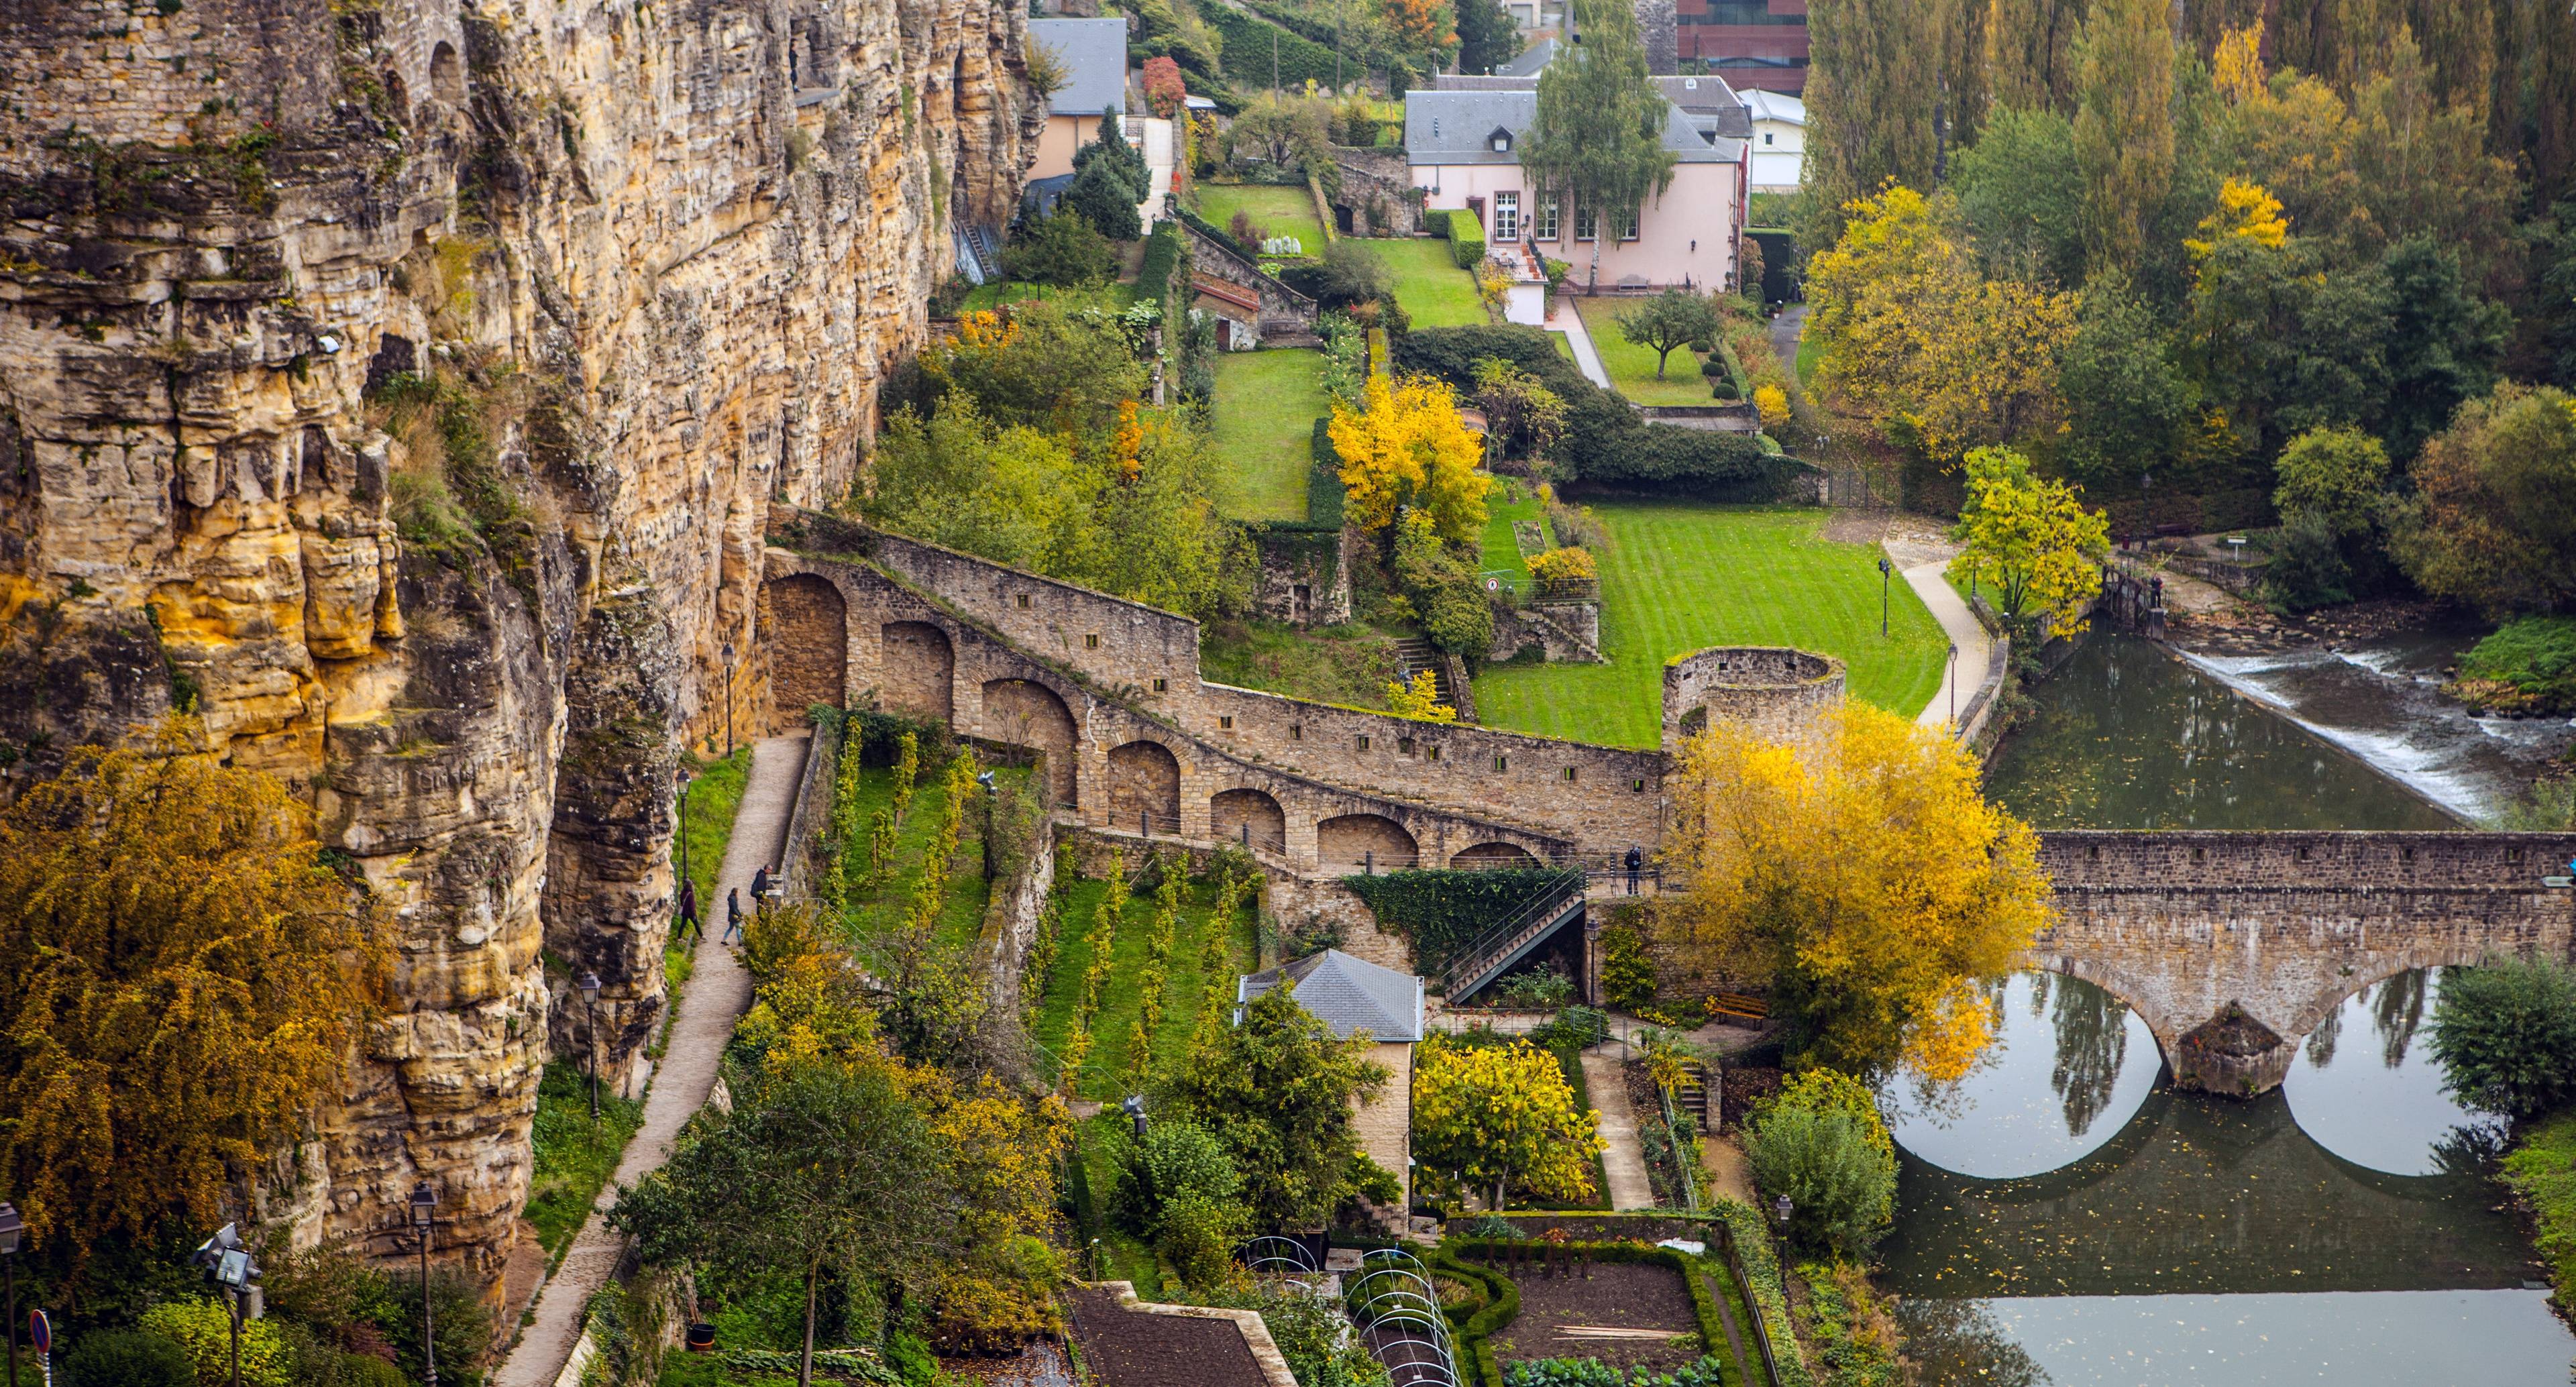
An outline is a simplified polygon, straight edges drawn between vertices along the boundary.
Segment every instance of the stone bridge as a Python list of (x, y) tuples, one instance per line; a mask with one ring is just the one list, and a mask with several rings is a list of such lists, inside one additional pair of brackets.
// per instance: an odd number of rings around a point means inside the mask
[(2457, 832), (2205, 832), (2056, 831), (2042, 834), (2041, 863), (2055, 883), (2059, 921), (2031, 945), (2029, 965), (2095, 982), (2133, 1008), (2152, 1030), (2179, 1087), (2243, 1095), (2269, 1090), (2285, 1077), (2297, 1044), (2350, 994), (2413, 967), (2474, 963), (2495, 953), (2569, 957), (2576, 892), (2542, 886), (2543, 875), (2566, 872), (2576, 835)]

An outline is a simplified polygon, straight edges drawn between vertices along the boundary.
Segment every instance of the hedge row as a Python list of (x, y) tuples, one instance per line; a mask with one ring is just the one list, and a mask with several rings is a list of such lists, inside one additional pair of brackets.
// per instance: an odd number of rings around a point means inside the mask
[(1792, 1325), (1787, 1298), (1772, 1243), (1760, 1213), (1733, 1197), (1719, 1196), (1712, 1201), (1711, 1215), (1724, 1222), (1744, 1271), (1747, 1288), (1774, 1352), (1777, 1381), (1784, 1387), (1814, 1387), (1815, 1380), (1805, 1362)]
[[(1553, 1245), (1533, 1240), (1452, 1236), (1438, 1250), (1448, 1264), (1436, 1268), (1456, 1274), (1452, 1267), (1487, 1273), (1479, 1278), (1489, 1289), (1489, 1302), (1458, 1329), (1457, 1339), (1468, 1346), (1479, 1379), (1493, 1387), (1501, 1387), (1502, 1378), (1493, 1358), (1488, 1338), (1518, 1314), (1519, 1290), (1508, 1274), (1469, 1259), (1492, 1259), (1512, 1250), (1542, 1254)], [(1598, 1263), (1643, 1263), (1667, 1266), (1681, 1277), (1692, 1300), (1704, 1352), (1717, 1353), (1727, 1342), (1723, 1320), (1693, 1257), (1677, 1249), (1634, 1242), (1569, 1242), (1562, 1245), (1569, 1254)], [(1512, 1289), (1505, 1295), (1490, 1294), (1496, 1276)]]
[(1271, 87), (1275, 38), (1276, 84), (1280, 90), (1301, 90), (1308, 79), (1328, 88), (1335, 80), (1336, 63), (1333, 51), (1259, 17), (1234, 8), (1217, 0), (1201, 0), (1198, 9), (1203, 19), (1221, 35), (1225, 57), (1223, 64), (1236, 88), (1248, 91)]
[(1179, 295), (1175, 289), (1176, 273), (1181, 270), (1186, 252), (1184, 232), (1170, 221), (1158, 224), (1147, 239), (1137, 282), (1139, 291), (1163, 300), (1167, 311)]
[(1219, 244), (1233, 250), (1248, 260), (1258, 261), (1258, 255), (1235, 239), (1229, 231), (1210, 222), (1193, 210), (1185, 206), (1178, 209), (1178, 219), (1197, 231), (1214, 239)]
[(1484, 1291), (1477, 1306), (1463, 1314), (1449, 1313), (1454, 1341), (1465, 1350), (1468, 1361), (1462, 1365), (1481, 1387), (1503, 1387), (1503, 1376), (1490, 1344), (1491, 1334), (1509, 1324), (1520, 1311), (1519, 1287), (1508, 1275), (1481, 1264), (1468, 1262), (1445, 1245), (1430, 1249), (1423, 1261), (1435, 1273), (1475, 1282)]
[(1344, 883), (1368, 905), (1381, 926), (1405, 936), (1411, 944), (1414, 972), (1427, 976), (1437, 973), (1456, 952), (1560, 879), (1561, 873), (1543, 868), (1483, 871), (1409, 870), (1346, 878)]
[(1470, 212), (1462, 214), (1454, 213), (1446, 218), (1446, 229), (1453, 261), (1458, 268), (1474, 271), (1484, 258), (1486, 247), (1485, 236), (1478, 218)]

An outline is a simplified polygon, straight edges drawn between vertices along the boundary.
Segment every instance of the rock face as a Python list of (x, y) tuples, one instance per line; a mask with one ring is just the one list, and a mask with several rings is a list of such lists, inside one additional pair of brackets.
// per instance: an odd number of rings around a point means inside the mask
[(0, 746), (10, 784), (47, 772), (70, 742), (113, 739), (179, 708), (201, 716), (207, 750), (304, 787), (326, 844), (350, 856), (397, 922), (396, 1004), (355, 1059), (347, 1092), (265, 1195), (305, 1239), (361, 1237), (385, 1253), (412, 1181), (433, 1180), (465, 1264), (492, 1277), (525, 1196), (536, 1080), (549, 1048), (579, 1052), (581, 1008), (561, 1005), (571, 973), (601, 973), (600, 1047), (611, 1071), (627, 1069), (660, 1020), (676, 748), (723, 738), (728, 698), (751, 729), (764, 692), (752, 641), (764, 516), (773, 499), (823, 504), (847, 489), (875, 423), (877, 381), (924, 337), (928, 294), (953, 270), (955, 231), (1005, 219), (1044, 113), (1023, 82), (1025, 22), (1017, 0), (27, 0), (0, 10), (0, 523)]

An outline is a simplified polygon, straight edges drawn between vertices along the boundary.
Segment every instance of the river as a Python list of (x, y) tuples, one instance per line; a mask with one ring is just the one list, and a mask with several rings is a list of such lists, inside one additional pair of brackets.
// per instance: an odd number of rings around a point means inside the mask
[[(2438, 970), (2409, 973), (2362, 990), (2306, 1040), (2283, 1088), (2250, 1102), (2175, 1092), (2146, 1026), (2103, 989), (2067, 977), (2018, 973), (1990, 994), (1997, 1041), (1966, 1080), (1936, 1091), (1900, 1074), (1880, 1094), (1901, 1154), (1898, 1224), (1882, 1251), (1910, 1348), (1928, 1383), (2074, 1387), (2464, 1384), (2567, 1387), (2576, 1336), (2550, 1309), (2533, 1248), (2488, 1175), (2500, 1131), (2448, 1097), (2425, 1033), (2442, 981)], [(2563, 732), (2536, 724), (2478, 727), (2429, 693), (2459, 638), (2426, 633), (2336, 652), (2181, 660), (2142, 640), (2097, 634), (2036, 690), (2037, 715), (1999, 754), (1987, 777), (1990, 794), (2040, 827), (2393, 829), (2454, 827), (2490, 816), (2527, 781), (2525, 750)]]

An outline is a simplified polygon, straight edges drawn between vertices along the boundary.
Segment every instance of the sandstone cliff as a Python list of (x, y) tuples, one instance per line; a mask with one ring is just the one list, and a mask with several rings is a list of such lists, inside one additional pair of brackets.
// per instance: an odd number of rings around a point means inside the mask
[(181, 705), (202, 715), (209, 752), (275, 771), (310, 792), (327, 843), (350, 857), (397, 920), (399, 1010), (363, 1046), (347, 1091), (266, 1192), (305, 1237), (384, 1237), (415, 1178), (436, 1180), (469, 1267), (493, 1275), (528, 1184), (528, 1126), (546, 1046), (580, 1045), (562, 977), (587, 966), (604, 977), (601, 1044), (623, 1073), (659, 1022), (676, 747), (724, 737), (727, 697), (747, 733), (761, 694), (754, 642), (761, 533), (772, 500), (815, 505), (845, 490), (875, 422), (876, 381), (923, 337), (928, 292), (952, 271), (957, 227), (1005, 218), (1044, 112), (1023, 83), (1024, 7), (1011, 0), (22, 0), (0, 17), (0, 733), (1, 773), (22, 784), (78, 739), (112, 739)]

